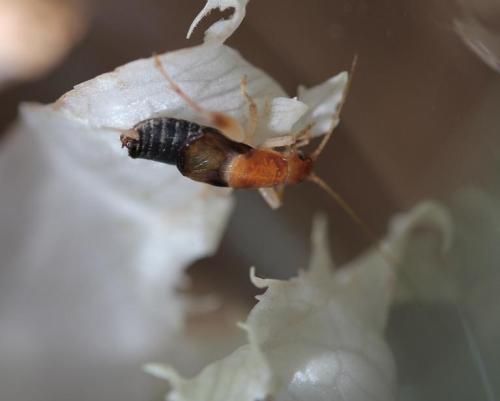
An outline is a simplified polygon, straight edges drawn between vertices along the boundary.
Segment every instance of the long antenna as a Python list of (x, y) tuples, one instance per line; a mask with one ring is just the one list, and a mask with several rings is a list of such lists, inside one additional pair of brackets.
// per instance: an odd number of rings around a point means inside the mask
[[(382, 248), (377, 237), (369, 227), (347, 202), (322, 179), (313, 173), (311, 173), (308, 178), (308, 179), (316, 184), (329, 194), (340, 207), (345, 211), (355, 224), (359, 226), (370, 241), (373, 242), (383, 258), (390, 264), (397, 264), (398, 260), (392, 253)], [(348, 93), (350, 89), (353, 77), (357, 64), (358, 57), (356, 53), (354, 57), (349, 74), (348, 80), (335, 114), (335, 119), (338, 120), (346, 99)], [(322, 140), (318, 146), (309, 157), (314, 161), (317, 159), (333, 135), (333, 130), (323, 136)]]
[(328, 193), (334, 200), (362, 230), (369, 240), (372, 241), (383, 258), (391, 265), (395, 265), (399, 263), (398, 259), (393, 254), (382, 247), (377, 237), (369, 227), (347, 202), (322, 179), (313, 173), (311, 173), (307, 179), (316, 184)]

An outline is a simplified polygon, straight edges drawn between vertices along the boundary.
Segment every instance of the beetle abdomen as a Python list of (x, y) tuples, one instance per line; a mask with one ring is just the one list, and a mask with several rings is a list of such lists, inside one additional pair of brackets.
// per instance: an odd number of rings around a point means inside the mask
[(195, 123), (183, 120), (165, 117), (158, 117), (145, 120), (135, 125), (132, 130), (128, 131), (122, 135), (122, 144), (128, 148), (130, 157), (135, 158), (141, 158), (171, 164), (177, 164), (181, 150), (190, 140), (202, 135), (202, 127)]

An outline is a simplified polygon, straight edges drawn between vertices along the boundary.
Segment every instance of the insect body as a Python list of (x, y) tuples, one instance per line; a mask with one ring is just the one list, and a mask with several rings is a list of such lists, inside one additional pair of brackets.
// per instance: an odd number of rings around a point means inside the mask
[[(185, 93), (172, 79), (156, 55), (155, 63), (160, 73), (168, 82), (170, 86), (194, 111), (211, 124), (211, 127), (180, 119), (165, 117), (151, 118), (138, 123), (131, 129), (122, 132), (120, 137), (123, 147), (127, 148), (130, 157), (146, 159), (176, 165), (181, 174), (194, 180), (216, 186), (239, 189), (248, 188), (256, 188), (272, 208), (281, 206), (282, 189), (286, 186), (308, 180), (318, 185), (330, 195), (365, 233), (377, 245), (376, 236), (342, 197), (312, 171), (314, 163), (330, 139), (332, 132), (326, 134), (317, 148), (309, 156), (303, 156), (298, 148), (309, 142), (310, 134), (309, 127), (298, 133), (270, 139), (258, 149), (239, 141), (242, 131), (238, 122), (226, 114), (207, 111)], [(241, 81), (242, 93), (248, 102), (250, 122), (249, 137), (252, 137), (257, 125), (257, 106), (246, 90), (246, 78)], [(356, 62), (356, 56), (341, 100), (337, 107), (335, 119), (339, 116), (349, 87)], [(396, 259), (378, 247), (385, 259), (390, 262)], [(278, 147), (286, 148), (284, 152), (273, 150)]]
[(231, 140), (215, 128), (204, 126), (191, 122), (174, 118), (160, 117), (143, 121), (121, 135), (122, 146), (127, 147), (129, 154), (132, 158), (142, 158), (176, 165), (181, 174), (194, 180), (217, 186), (231, 187), (236, 189), (249, 188), (268, 188), (300, 183), (310, 176), (313, 164), (313, 159), (305, 157), (297, 150), (291, 150), (284, 153), (269, 149), (256, 149), (246, 144)]
[[(317, 184), (328, 193), (365, 232), (376, 243), (375, 236), (353, 209), (327, 184), (312, 171), (314, 163), (330, 139), (332, 132), (326, 134), (317, 148), (305, 158), (298, 148), (309, 142), (310, 132), (309, 127), (298, 133), (270, 139), (258, 149), (239, 141), (242, 131), (240, 124), (231, 117), (225, 114), (206, 110), (184, 92), (173, 80), (163, 66), (159, 58), (155, 56), (155, 65), (174, 91), (185, 101), (188, 106), (212, 126), (206, 126), (180, 119), (165, 117), (151, 118), (138, 123), (131, 129), (122, 132), (121, 137), (122, 146), (127, 148), (131, 158), (141, 158), (176, 165), (181, 174), (197, 181), (213, 185), (238, 189), (247, 188), (257, 188), (271, 207), (276, 208), (280, 206), (284, 187), (293, 184), (308, 180)], [(246, 90), (246, 78), (241, 81), (242, 94), (246, 98), (249, 108), (250, 126), (247, 137), (252, 137), (257, 125), (257, 106)], [(342, 108), (356, 62), (355, 58), (342, 98), (337, 107), (335, 119), (337, 119)], [(286, 149), (282, 152), (273, 149), (280, 147)]]
[[(180, 119), (164, 117), (154, 117), (138, 123), (131, 129), (122, 132), (121, 137), (122, 146), (127, 148), (132, 158), (142, 158), (176, 165), (182, 174), (196, 181), (218, 186), (224, 186), (237, 189), (246, 188), (257, 188), (268, 204), (273, 208), (278, 208), (282, 202), (283, 189), (288, 185), (300, 183), (305, 180), (314, 182), (325, 190), (356, 220), (360, 220), (348, 205), (322, 180), (312, 172), (313, 165), (330, 139), (332, 132), (326, 134), (317, 148), (305, 158), (298, 148), (308, 143), (311, 136), (310, 125), (299, 132), (268, 139), (257, 149), (241, 141), (250, 141), (256, 131), (258, 116), (257, 105), (247, 91), (247, 84), (245, 76), (241, 81), (241, 91), (248, 104), (248, 117), (247, 126), (244, 130), (239, 122), (227, 114), (206, 110), (182, 90), (170, 76), (164, 67), (159, 57), (155, 55), (154, 60), (159, 72), (167, 81), (171, 89), (202, 119), (207, 122), (206, 126)], [(356, 61), (355, 57), (348, 81), (336, 110), (334, 120), (337, 120), (344, 103)], [(284, 147), (284, 151), (277, 150)]]

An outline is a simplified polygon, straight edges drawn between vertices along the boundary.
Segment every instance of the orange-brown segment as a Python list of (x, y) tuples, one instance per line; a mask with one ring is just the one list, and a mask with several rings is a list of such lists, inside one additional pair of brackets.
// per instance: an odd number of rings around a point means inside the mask
[(310, 173), (311, 167), (311, 161), (307, 159), (303, 160), (297, 155), (292, 155), (288, 157), (281, 153), (271, 150), (264, 150), (252, 149), (251, 151), (237, 156), (232, 160), (227, 169), (227, 180), (230, 187), (235, 188), (259, 188), (272, 187), (284, 184), (293, 184), (302, 181)]
[(294, 152), (290, 154), (287, 158), (288, 166), (288, 176), (285, 184), (290, 185), (299, 183), (305, 180), (311, 174), (314, 162), (311, 158), (307, 157), (303, 157), (298, 154)]

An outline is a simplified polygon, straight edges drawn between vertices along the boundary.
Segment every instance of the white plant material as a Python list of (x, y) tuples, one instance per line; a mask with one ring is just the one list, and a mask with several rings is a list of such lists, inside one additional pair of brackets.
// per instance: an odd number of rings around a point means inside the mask
[(329, 79), (323, 83), (312, 88), (307, 89), (301, 85), (298, 89), (298, 99), (308, 106), (308, 111), (301, 119), (296, 127), (297, 130), (314, 121), (312, 128), (314, 135), (320, 135), (331, 131), (339, 124), (339, 116), (331, 111), (337, 110), (342, 101), (342, 97), (346, 95), (345, 92), (348, 80), (348, 72), (343, 72)]
[[(256, 287), (267, 289), (242, 326), (247, 331), (249, 343), (225, 358), (208, 366), (194, 379), (182, 379), (172, 368), (160, 365), (148, 365), (147, 371), (170, 382), (173, 389), (167, 398), (171, 401), (250, 401), (263, 399), (316, 401), (331, 400), (395, 400), (397, 391), (395, 367), (391, 353), (383, 339), (383, 334), (390, 305), (393, 300), (397, 273), (380, 252), (374, 249), (340, 270), (333, 271), (328, 250), (325, 221), (316, 222), (313, 232), (313, 256), (308, 270), (289, 280), (276, 280), (256, 278), (252, 269), (251, 278)], [(435, 203), (426, 203), (399, 217), (393, 225), (385, 243), (387, 251), (402, 257), (412, 243), (408, 240), (413, 230), (422, 224), (429, 225), (447, 238), (449, 228), (445, 210)]]
[(85, 25), (82, 14), (75, 4), (69, 1), (23, 0), (0, 0), (0, 83), (4, 83), (10, 80), (21, 79), (32, 79), (44, 73), (63, 58), (68, 51), (82, 35)]
[(233, 34), (233, 33), (239, 26), (245, 17), (248, 0), (208, 0), (205, 6), (196, 17), (192, 23), (187, 34), (187, 38), (190, 38), (194, 30), (204, 17), (210, 14), (210, 12), (216, 9), (223, 11), (229, 8), (233, 8), (234, 12), (230, 18), (226, 20), (219, 20), (206, 30), (205, 35), (205, 42), (213, 42), (222, 43)]
[(495, 0), (483, 0), (477, 1), (457, 0), (457, 4), (461, 15), (454, 19), (454, 28), (456, 32), (461, 38), (466, 46), (482, 60), (486, 64), (498, 73), (500, 70), (500, 35), (497, 28), (499, 22), (500, 4)]
[(267, 395), (272, 393), (273, 389), (272, 376), (267, 360), (254, 341), (248, 345), (240, 348), (230, 355), (219, 362), (208, 366), (195, 378), (190, 380), (183, 379), (171, 368), (161, 365), (152, 364), (145, 367), (145, 371), (155, 376), (169, 381), (176, 391), (170, 394), (169, 399), (173, 401), (192, 400), (229, 400), (240, 401), (259, 399), (265, 399)]
[[(87, 125), (99, 128), (129, 129), (139, 121), (161, 115), (186, 119), (203, 123), (207, 123), (201, 116), (190, 108), (183, 99), (176, 94), (155, 66), (152, 58), (132, 62), (77, 86), (56, 102), (54, 108), (66, 116)], [(239, 53), (229, 47), (218, 44), (205, 44), (164, 54), (160, 58), (166, 70), (185, 93), (208, 110), (226, 113), (243, 123), (247, 120), (248, 105), (240, 90), (241, 77), (247, 77), (249, 92), (258, 103), (286, 94), (272, 78), (243, 59)], [(114, 147), (121, 153), (119, 140)], [(280, 110), (284, 115), (289, 110)]]
[[(271, 101), (269, 112), (270, 117), (267, 122), (267, 133), (271, 136), (285, 135), (290, 133), (295, 132), (294, 127), (300, 117), (301, 118), (308, 110), (308, 106), (304, 103), (296, 99), (284, 98), (276, 98)], [(260, 119), (266, 121), (265, 117)], [(260, 142), (257, 139), (256, 142)]]
[[(431, 250), (419, 248), (415, 237), (409, 229), (415, 223), (404, 215), (394, 217), (391, 223), (389, 242), (397, 243), (394, 254), (399, 260), (404, 260), (405, 268), (399, 270), (398, 283), (396, 295), (398, 301), (418, 300), (420, 302), (443, 302), (452, 303), (456, 302), (459, 296), (459, 287), (457, 282), (453, 277), (453, 272), (445, 268), (443, 258), (450, 250), (453, 233), (453, 226), (451, 216), (445, 208), (433, 203), (421, 203), (412, 213), (414, 220), (418, 222), (418, 227), (423, 231), (432, 231), (435, 226), (440, 227), (440, 236), (431, 238), (436, 246)], [(402, 254), (397, 252), (408, 248), (410, 240), (412, 241), (411, 253)]]

